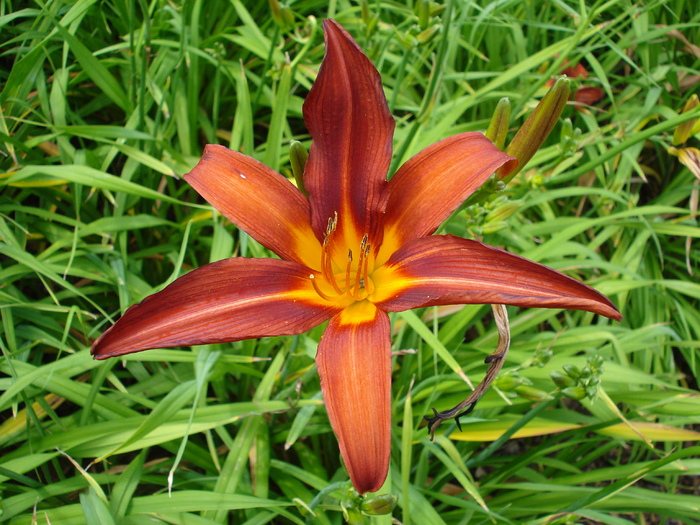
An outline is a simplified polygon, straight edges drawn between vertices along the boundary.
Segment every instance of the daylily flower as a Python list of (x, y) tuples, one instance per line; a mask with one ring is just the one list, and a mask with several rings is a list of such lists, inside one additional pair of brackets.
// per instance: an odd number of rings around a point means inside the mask
[(326, 53), (317, 78), (302, 108), (312, 143), (302, 180), (308, 197), (284, 177), (250, 157), (217, 145), (208, 145), (201, 160), (185, 178), (216, 209), (281, 259), (232, 258), (208, 264), (187, 274), (127, 310), (123, 317), (94, 343), (91, 352), (99, 359), (155, 348), (230, 342), (257, 337), (301, 334), (325, 321), (329, 321), (318, 347), (316, 361), (328, 414), (351, 480), (359, 493), (378, 491), (387, 476), (391, 434), (391, 342), (389, 313), (434, 305), (499, 303), (524, 307), (575, 308), (621, 319), (613, 304), (594, 289), (560, 273), (497, 248), (449, 235), (432, 235), (443, 221), (498, 168), (513, 166), (516, 161), (499, 150), (483, 134), (471, 132), (444, 139), (414, 156), (387, 182), (394, 126), (377, 71), (346, 31), (333, 20), (325, 20)]

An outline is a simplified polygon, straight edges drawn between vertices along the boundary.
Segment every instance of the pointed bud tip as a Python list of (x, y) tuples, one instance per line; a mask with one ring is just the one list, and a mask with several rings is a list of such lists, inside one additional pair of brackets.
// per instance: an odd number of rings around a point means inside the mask
[(511, 107), (510, 101), (507, 97), (503, 97), (498, 103), (495, 110), (488, 128), (485, 134), (499, 149), (503, 150), (507, 134), (510, 121)]

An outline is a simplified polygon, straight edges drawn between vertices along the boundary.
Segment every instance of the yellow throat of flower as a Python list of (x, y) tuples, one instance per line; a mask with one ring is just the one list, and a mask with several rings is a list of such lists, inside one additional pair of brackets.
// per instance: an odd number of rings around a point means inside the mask
[(374, 266), (371, 262), (371, 245), (368, 240), (368, 234), (364, 235), (359, 245), (354, 251), (348, 247), (347, 260), (340, 264), (333, 258), (333, 253), (339, 248), (334, 245), (338, 220), (338, 216), (336, 212), (333, 218), (329, 218), (323, 242), (321, 256), (320, 271), (310, 275), (311, 282), (318, 295), (326, 300), (341, 303), (345, 305), (366, 299), (374, 290), (371, 274)]

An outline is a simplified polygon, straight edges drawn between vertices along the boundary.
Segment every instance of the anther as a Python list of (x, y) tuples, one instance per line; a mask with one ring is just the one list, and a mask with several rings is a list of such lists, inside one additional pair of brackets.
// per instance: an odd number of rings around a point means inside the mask
[(332, 218), (329, 217), (328, 222), (326, 233), (328, 237), (332, 232), (336, 230), (337, 226), (338, 217), (337, 212), (334, 212), (334, 217)]

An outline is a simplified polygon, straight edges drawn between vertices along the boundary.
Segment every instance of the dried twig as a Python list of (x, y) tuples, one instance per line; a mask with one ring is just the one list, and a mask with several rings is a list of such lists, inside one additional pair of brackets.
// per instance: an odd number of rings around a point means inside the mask
[(428, 426), (432, 441), (436, 429), (444, 420), (454, 418), (461, 432), (462, 429), (459, 418), (470, 413), (478, 401), (498, 375), (505, 361), (510, 343), (510, 335), (507, 311), (505, 305), (495, 304), (492, 307), (499, 335), (497, 348), (492, 354), (485, 358), (485, 362), (489, 367), (482, 382), (476, 388), (465, 400), (449, 410), (437, 412), (433, 407), (434, 417), (424, 417), (428, 422)]

